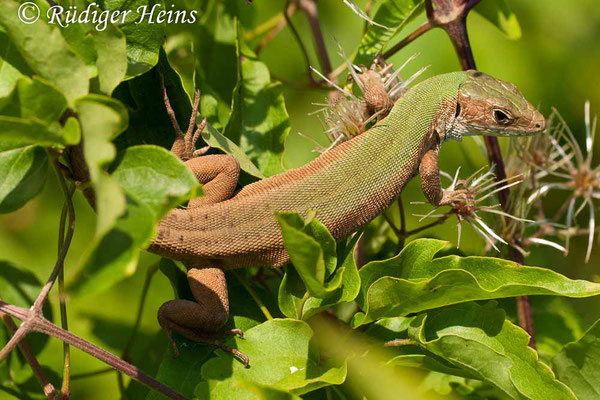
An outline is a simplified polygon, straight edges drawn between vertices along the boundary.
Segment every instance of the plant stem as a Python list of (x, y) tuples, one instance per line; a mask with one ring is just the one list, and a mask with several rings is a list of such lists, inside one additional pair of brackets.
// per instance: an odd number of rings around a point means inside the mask
[[(70, 384), (71, 380), (70, 361), (70, 348), (67, 343), (63, 343), (63, 379), (61, 387), (61, 393), (64, 399), (70, 399)], [(61, 325), (63, 329), (68, 330), (68, 325), (66, 303), (66, 298), (64, 282), (64, 262), (60, 267), (58, 279), (59, 300), (61, 320)], [(64, 245), (67, 214), (69, 208), (68, 203), (72, 200), (72, 196), (74, 191), (74, 187), (67, 189), (68, 195), (65, 199), (61, 213), (59, 226), (58, 251), (58, 255), (60, 256)]]
[(317, 52), (324, 75), (327, 76), (332, 72), (332, 68), (319, 22), (319, 18), (317, 6), (315, 0), (297, 0), (299, 6), (304, 12), (309, 23)]
[[(45, 395), (48, 399), (57, 400), (60, 398), (59, 394), (54, 387), (49, 381), (45, 373), (31, 349), (25, 341), (21, 341), (18, 346), (22, 354), (29, 364), (36, 378), (42, 387)], [(14, 334), (18, 328), (10, 316), (6, 314), (2, 313), (2, 318), (11, 333)]]
[(0, 311), (10, 315), (22, 321), (29, 321), (30, 329), (54, 337), (75, 347), (97, 358), (105, 363), (166, 396), (175, 400), (187, 400), (184, 396), (151, 377), (136, 367), (130, 364), (109, 352), (51, 323), (41, 315), (37, 315), (31, 310), (12, 305), (0, 300)]

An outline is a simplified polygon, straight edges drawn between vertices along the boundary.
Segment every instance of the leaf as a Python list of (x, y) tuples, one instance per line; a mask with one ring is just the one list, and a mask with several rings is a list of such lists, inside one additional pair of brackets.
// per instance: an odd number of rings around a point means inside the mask
[(380, 52), (389, 42), (394, 36), (401, 32), (403, 28), (423, 10), (423, 0), (384, 0), (379, 7), (376, 12), (373, 20), (386, 28), (374, 25), (369, 25), (366, 32), (363, 36), (359, 45), (358, 51), (353, 63), (357, 65), (363, 65), (370, 66), (376, 54)]
[[(161, 6), (154, 11), (155, 18), (161, 9), (166, 10), (162, 1), (152, 2), (145, 0), (106, 0), (103, 4), (106, 10), (113, 10), (130, 11), (127, 15), (124, 23), (119, 23), (119, 28), (126, 37), (127, 65), (126, 78), (131, 78), (145, 73), (154, 67), (158, 61), (159, 57), (159, 53), (163, 40), (165, 27), (165, 23), (147, 23), (147, 13), (144, 19), (144, 23), (139, 23), (142, 17), (142, 14), (145, 10), (148, 14), (156, 3)], [(143, 10), (139, 7), (145, 7)]]
[(314, 218), (310, 218), (306, 223), (298, 213), (277, 213), (276, 217), (281, 230), (285, 247), (293, 264), (311, 296), (321, 298), (325, 298), (340, 286), (342, 275), (339, 269), (330, 280), (326, 282), (335, 268), (337, 258), (334, 239), (324, 226)]
[(48, 165), (48, 159), (46, 151), (42, 148), (35, 146), (31, 146), (23, 148), (0, 152), (0, 213), (9, 213), (18, 209), (40, 193), (46, 180)]
[(29, 119), (31, 118), (43, 122), (50, 123), (54, 121), (58, 121), (63, 114), (67, 107), (67, 101), (62, 93), (52, 85), (37, 77), (29, 78), (25, 76), (21, 76), (16, 82), (15, 88), (10, 95), (0, 101), (0, 115)]
[[(456, 367), (449, 362), (417, 345), (417, 343), (408, 343), (403, 345), (392, 347), (397, 354), (386, 362), (386, 365), (404, 367), (419, 368), (426, 371), (436, 371), (457, 376), (472, 378), (478, 378), (474, 374)], [(394, 318), (383, 318), (377, 321), (368, 328), (365, 333), (370, 337), (383, 343), (393, 340), (408, 340), (408, 330), (416, 317), (396, 317)]]
[(119, 163), (111, 175), (101, 178), (110, 180), (110, 185), (126, 194), (126, 212), (118, 214), (113, 226), (110, 226), (106, 234), (102, 234), (69, 289), (76, 295), (88, 295), (102, 291), (135, 272), (140, 251), (144, 247), (148, 245), (155, 233), (155, 225), (168, 210), (195, 195), (198, 189), (198, 183), (193, 174), (183, 163), (167, 150), (154, 146), (147, 145), (128, 148), (119, 159)]
[(559, 379), (571, 388), (579, 400), (589, 400), (600, 398), (600, 320), (595, 322), (585, 334), (578, 341), (567, 344), (563, 349), (553, 360), (553, 368)]
[(0, 0), (0, 7), (3, 11), (0, 15), (0, 23), (23, 58), (31, 69), (45, 79), (58, 87), (64, 94), (70, 105), (74, 104), (75, 99), (84, 96), (88, 93), (88, 74), (84, 64), (70, 48), (57, 27), (49, 25), (42, 20), (30, 25), (22, 23), (18, 18), (18, 8), (20, 4), (12, 0)]
[(92, 38), (93, 38), (97, 54), (96, 65), (98, 72), (99, 88), (102, 93), (110, 95), (117, 86), (125, 77), (128, 65), (127, 60), (127, 53), (126, 38), (122, 31), (111, 24), (110, 23), (104, 31), (93, 31)]
[(0, 98), (7, 96), (12, 92), (19, 78), (24, 75), (33, 75), (33, 73), (8, 36), (6, 32), (0, 30)]
[(538, 360), (537, 353), (528, 346), (529, 337), (525, 331), (506, 320), (504, 310), (497, 308), (497, 302), (491, 301), (482, 306), (475, 303), (467, 303), (430, 311), (422, 314), (413, 321), (409, 329), (409, 337), (417, 342), (427, 350), (495, 386), (514, 399), (554, 399), (559, 400), (576, 399), (572, 392), (562, 383), (556, 379), (550, 368)]
[(83, 136), (83, 150), (90, 175), (95, 190), (97, 219), (96, 226), (96, 238), (103, 236), (112, 226), (125, 209), (126, 205), (125, 197), (117, 183), (112, 180), (103, 169), (113, 160), (116, 154), (115, 146), (111, 142), (127, 125), (127, 115), (123, 106), (116, 100), (97, 95), (89, 95), (84, 98), (77, 100), (76, 107), (81, 125)]
[(202, 376), (206, 381), (196, 387), (195, 394), (199, 399), (256, 399), (255, 394), (240, 386), (239, 382), (247, 382), (279, 390), (290, 391), (295, 394), (302, 394), (330, 384), (341, 384), (347, 375), (345, 362), (322, 359), (312, 341), (313, 331), (305, 322), (286, 319), (273, 319), (246, 331), (244, 339), (234, 338), (227, 343), (247, 355), (251, 361), (248, 369), (237, 361), (232, 362), (230, 354), (221, 355), (206, 362), (202, 367)]
[(467, 301), (540, 294), (548, 294), (572, 297), (587, 297), (600, 294), (600, 284), (579, 280), (571, 280), (551, 270), (545, 268), (521, 266), (513, 262), (489, 257), (461, 257), (452, 255), (434, 259), (435, 254), (446, 246), (446, 242), (432, 239), (418, 239), (408, 244), (398, 256), (387, 260), (370, 262), (360, 270), (361, 294), (357, 299), (365, 313), (356, 314), (352, 322), (355, 327), (383, 317), (401, 316), (424, 310)]
[(66, 109), (67, 102), (63, 94), (52, 85), (36, 77), (32, 79), (22, 75), (16, 81), (12, 92), (0, 101), (0, 151), (29, 145), (52, 146), (61, 147), (70, 144), (76, 144), (80, 139), (78, 132), (62, 130), (58, 121)]
[[(94, 241), (83, 260), (82, 265), (69, 285), (67, 289), (70, 294), (75, 297), (90, 296), (100, 293), (126, 277), (132, 275), (136, 269), (141, 247), (147, 245), (154, 234), (155, 221), (152, 209), (147, 205), (127, 195), (125, 212), (121, 213), (108, 230)], [(116, 189), (120, 189), (118, 184), (114, 183)]]
[(56, 146), (61, 147), (65, 145), (78, 143), (80, 137), (68, 137), (64, 135), (57, 123), (48, 125), (48, 124), (32, 119), (25, 119), (7, 116), (0, 116), (0, 151), (8, 150), (31, 145), (37, 145), (45, 147), (51, 147)]
[(233, 92), (232, 112), (223, 134), (242, 148), (250, 159), (264, 175), (270, 176), (284, 171), (282, 160), (285, 139), (290, 129), (290, 124), (283, 96), (283, 86), (278, 82), (271, 82), (270, 74), (266, 65), (256, 59), (256, 55), (249, 49), (242, 49), (241, 34), (238, 26), (237, 33), (237, 44), (238, 66), (237, 84)]
[(512, 40), (516, 40), (521, 38), (522, 34), (520, 25), (516, 16), (512, 11), (505, 0), (487, 0), (476, 5), (474, 9), (476, 11), (483, 17), (494, 25), (507, 36), (506, 37)]
[(265, 176), (255, 165), (242, 149), (233, 142), (219, 132), (211, 125), (207, 123), (202, 135), (203, 140), (212, 147), (219, 149), (235, 158), (239, 163), (242, 170), (255, 177), (261, 179), (265, 177)]
[(342, 264), (338, 267), (341, 278), (341, 283), (339, 287), (324, 298), (311, 297), (306, 291), (306, 288), (300, 276), (295, 268), (287, 267), (279, 288), (278, 301), (280, 309), (284, 315), (291, 318), (300, 319), (307, 319), (318, 312), (338, 304), (354, 300), (360, 291), (360, 280), (354, 254), (356, 246), (361, 235), (357, 232), (354, 236), (347, 247), (345, 255)]
[(172, 208), (202, 192), (193, 172), (180, 160), (166, 149), (157, 146), (147, 145), (140, 145), (127, 148), (112, 176), (126, 192), (147, 205), (153, 210), (156, 219), (163, 216)]

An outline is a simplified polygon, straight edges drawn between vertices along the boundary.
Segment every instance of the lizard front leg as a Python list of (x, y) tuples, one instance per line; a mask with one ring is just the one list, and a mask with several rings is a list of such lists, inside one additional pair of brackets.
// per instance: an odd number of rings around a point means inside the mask
[(422, 159), (419, 167), (419, 171), (421, 178), (422, 190), (428, 200), (431, 204), (436, 206), (451, 205), (453, 200), (465, 190), (460, 189), (458, 190), (443, 190), (440, 177), (438, 160), (439, 144), (438, 144), (426, 152)]

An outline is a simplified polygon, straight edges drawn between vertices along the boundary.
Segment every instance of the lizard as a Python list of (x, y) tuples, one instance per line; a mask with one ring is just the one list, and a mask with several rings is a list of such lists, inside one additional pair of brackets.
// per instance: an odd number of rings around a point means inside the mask
[(309, 210), (315, 210), (317, 218), (327, 227), (336, 240), (345, 238), (372, 220), (398, 198), (404, 187), (415, 175), (420, 174), (423, 194), (432, 205), (451, 205), (453, 191), (442, 189), (438, 164), (438, 155), (441, 144), (450, 139), (461, 141), (463, 137), (476, 134), (511, 137), (531, 135), (545, 130), (545, 118), (523, 95), (515, 85), (474, 70), (435, 75), (412, 87), (392, 106), (387, 115), (365, 132), (332, 148), (305, 165), (250, 184), (235, 192), (241, 167), (233, 156), (223, 154), (199, 155), (207, 149), (193, 151), (206, 120), (196, 127), (199, 97), (196, 91), (189, 128), (185, 134), (181, 131), (169, 102), (166, 88), (162, 82), (163, 97), (177, 136), (171, 150), (189, 167), (203, 187), (205, 196), (190, 200), (186, 208), (174, 208), (158, 223), (156, 235), (148, 249), (162, 256), (183, 262), (187, 269), (187, 279), (196, 302), (179, 298), (163, 303), (158, 312), (158, 321), (177, 352), (171, 333), (176, 332), (190, 339), (215, 345), (238, 356), (247, 366), (248, 358), (238, 350), (229, 348), (213, 337), (222, 334), (243, 334), (240, 330), (220, 331), (229, 317), (229, 304), (225, 273), (227, 269), (250, 267), (279, 267), (288, 263), (289, 259), (275, 215), (279, 212), (296, 212), (306, 216)]

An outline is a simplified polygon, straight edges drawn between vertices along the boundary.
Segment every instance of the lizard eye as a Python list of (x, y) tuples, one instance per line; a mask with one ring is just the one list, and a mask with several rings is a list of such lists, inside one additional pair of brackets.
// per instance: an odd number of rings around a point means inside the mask
[(457, 102), (456, 106), (455, 117), (455, 118), (459, 116), (461, 111), (461, 107), (460, 103)]
[(501, 110), (497, 109), (496, 108), (493, 112), (493, 116), (496, 122), (501, 125), (509, 125), (512, 121), (512, 120), (509, 115), (505, 112)]

